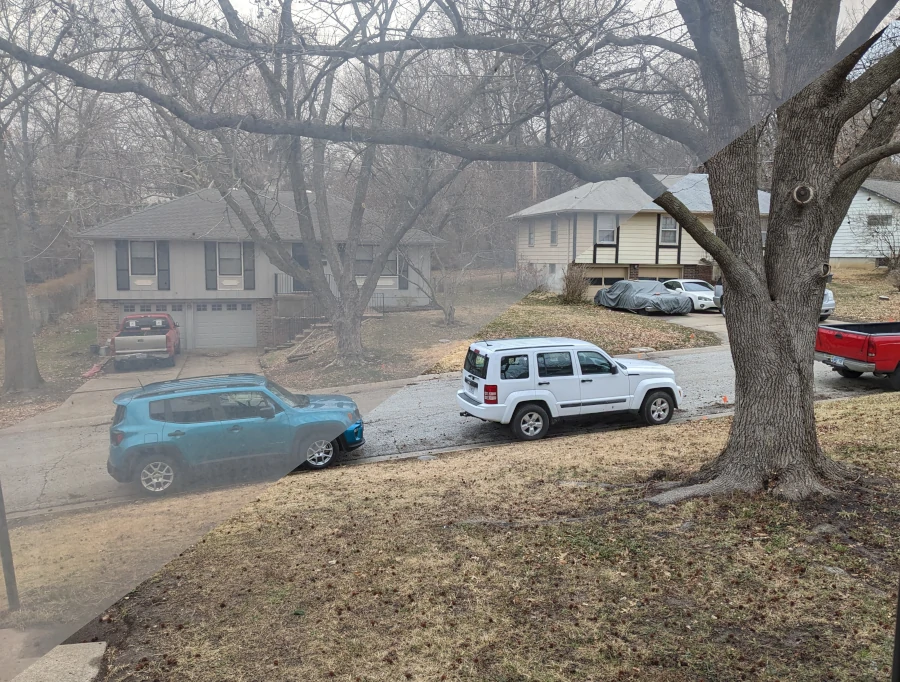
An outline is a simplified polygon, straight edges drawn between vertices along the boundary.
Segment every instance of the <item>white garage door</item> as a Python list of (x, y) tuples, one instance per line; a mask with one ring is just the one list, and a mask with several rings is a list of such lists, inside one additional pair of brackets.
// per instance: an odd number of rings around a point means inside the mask
[(251, 302), (223, 302), (197, 302), (194, 307), (194, 323), (193, 327), (194, 347), (199, 349), (210, 348), (226, 348), (257, 347), (256, 328), (256, 305)]

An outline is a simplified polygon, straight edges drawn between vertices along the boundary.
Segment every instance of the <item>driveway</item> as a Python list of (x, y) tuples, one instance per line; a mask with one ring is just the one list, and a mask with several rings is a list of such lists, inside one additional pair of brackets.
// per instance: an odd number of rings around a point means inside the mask
[(176, 367), (117, 373), (105, 373), (86, 382), (61, 405), (14, 426), (0, 431), (0, 472), (7, 511), (13, 519), (18, 513), (129, 495), (129, 489), (113, 481), (106, 472), (108, 425), (113, 410), (112, 399), (121, 391), (158, 381), (229, 372), (260, 372), (256, 351), (238, 351), (183, 354), (179, 358)]

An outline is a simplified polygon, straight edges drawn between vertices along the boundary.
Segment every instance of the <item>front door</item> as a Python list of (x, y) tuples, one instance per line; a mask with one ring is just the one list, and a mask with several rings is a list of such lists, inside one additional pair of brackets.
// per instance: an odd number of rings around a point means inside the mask
[(595, 351), (578, 351), (577, 356), (580, 373), (581, 401), (581, 414), (590, 414), (623, 410), (627, 409), (629, 404), (629, 382), (627, 374), (604, 355)]
[(580, 414), (580, 377), (575, 375), (572, 353), (568, 351), (554, 351), (535, 354), (538, 372), (537, 385), (537, 391), (548, 390), (553, 394), (555, 401), (559, 406), (561, 416), (571, 416)]
[(225, 457), (229, 459), (247, 457), (287, 454), (290, 450), (292, 430), (284, 410), (261, 391), (243, 390), (218, 393), (212, 395), (221, 419), (221, 442)]
[(193, 395), (166, 399), (166, 422), (163, 432), (163, 440), (176, 446), (187, 464), (193, 466), (211, 463), (221, 458), (220, 442), (221, 424), (215, 416), (212, 404), (208, 395)]

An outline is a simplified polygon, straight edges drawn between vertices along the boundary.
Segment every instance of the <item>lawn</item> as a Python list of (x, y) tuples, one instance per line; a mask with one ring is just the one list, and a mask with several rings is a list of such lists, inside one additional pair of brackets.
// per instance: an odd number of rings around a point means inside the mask
[(637, 348), (651, 348), (655, 350), (666, 350), (714, 345), (722, 342), (714, 333), (692, 329), (654, 318), (621, 311), (614, 311), (587, 303), (579, 305), (562, 305), (555, 294), (531, 294), (512, 306), (491, 322), (479, 330), (476, 335), (462, 343), (455, 344), (451, 351), (429, 369), (427, 373), (455, 371), (461, 368), (469, 343), (475, 339), (541, 336), (558, 336), (578, 338), (595, 344), (612, 354), (626, 354)]
[[(37, 413), (55, 407), (66, 399), (84, 380), (81, 375), (90, 368), (97, 359), (90, 354), (90, 345), (96, 342), (96, 329), (93, 300), (83, 303), (74, 313), (43, 328), (34, 339), (38, 366), (45, 383), (41, 388), (25, 393), (0, 396), (0, 428), (12, 425)], [(0, 351), (0, 377), (3, 371), (3, 353)]]
[[(835, 268), (833, 282), (827, 286), (835, 293), (836, 305), (835, 318), (853, 321), (900, 321), (900, 292), (888, 282), (886, 270), (869, 267), (839, 267)], [(886, 301), (879, 296), (888, 296)]]
[(73, 641), (97, 638), (111, 642), (104, 661), (106, 681), (354, 680), (522, 680), (801, 681), (885, 679), (890, 660), (900, 535), (897, 483), (900, 478), (900, 394), (818, 404), (820, 438), (829, 455), (867, 469), (869, 476), (832, 499), (791, 505), (760, 495), (696, 500), (663, 509), (642, 502), (652, 479), (675, 478), (717, 452), (727, 436), (728, 418), (527, 443), (417, 460), (340, 468), (283, 479), (86, 627)]

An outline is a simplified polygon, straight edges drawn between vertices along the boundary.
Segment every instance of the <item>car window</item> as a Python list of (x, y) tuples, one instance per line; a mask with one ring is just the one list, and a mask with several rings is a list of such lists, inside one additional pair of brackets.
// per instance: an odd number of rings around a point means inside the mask
[(291, 407), (297, 407), (302, 408), (309, 406), (309, 399), (306, 395), (296, 394), (272, 381), (268, 381), (265, 386), (278, 398)]
[(525, 379), (529, 378), (528, 355), (516, 355), (514, 356), (506, 356), (502, 357), (500, 362), (501, 374), (501, 379), (506, 380)]
[(165, 412), (165, 400), (159, 400), (157, 401), (153, 401), (149, 403), (149, 409), (150, 419), (161, 421), (166, 421)]
[(693, 292), (708, 292), (713, 290), (713, 287), (711, 285), (704, 283), (699, 283), (689, 282), (685, 284), (685, 290)]
[(260, 410), (267, 407), (275, 409), (276, 413), (280, 411), (261, 391), (237, 391), (214, 394), (213, 399), (222, 408), (223, 420), (234, 420), (260, 418)]
[(667, 288), (671, 290), (675, 290), (675, 289), (679, 288), (679, 284), (676, 282), (665, 282), (664, 285)]
[(207, 395), (197, 395), (172, 398), (168, 400), (171, 417), (171, 422), (188, 424), (218, 421), (214, 417), (212, 406)]
[(487, 370), (489, 362), (488, 357), (479, 353), (474, 350), (470, 349), (467, 354), (464, 365), (464, 369), (468, 372), (482, 379), (486, 379), (487, 375)]
[(570, 352), (550, 352), (548, 353), (539, 353), (537, 357), (538, 373), (540, 377), (570, 376), (574, 375), (572, 360)]
[(123, 405), (117, 405), (116, 408), (112, 423), (112, 427), (124, 421), (126, 413), (126, 407)]
[(581, 369), (581, 373), (585, 375), (590, 374), (611, 374), (612, 366), (608, 359), (598, 352), (592, 351), (580, 351), (578, 355), (579, 364)]

